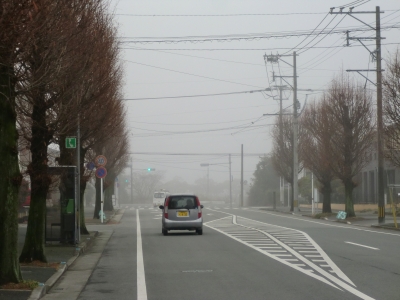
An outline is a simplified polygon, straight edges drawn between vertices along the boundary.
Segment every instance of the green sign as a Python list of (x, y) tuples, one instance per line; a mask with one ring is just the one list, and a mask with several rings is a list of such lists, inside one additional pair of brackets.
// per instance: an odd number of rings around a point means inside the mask
[(76, 137), (67, 137), (65, 141), (66, 143), (65, 142), (65, 147), (68, 149), (76, 148)]

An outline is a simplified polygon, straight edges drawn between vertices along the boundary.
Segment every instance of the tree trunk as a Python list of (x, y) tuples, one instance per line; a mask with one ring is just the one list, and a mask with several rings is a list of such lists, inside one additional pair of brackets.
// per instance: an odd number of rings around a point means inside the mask
[(98, 219), (100, 218), (99, 214), (101, 207), (101, 186), (100, 179), (96, 177), (95, 180), (95, 189), (96, 193), (95, 202), (95, 207), (94, 212), (93, 219)]
[(32, 130), (31, 149), (32, 160), (28, 168), (31, 180), (31, 200), (28, 221), (28, 226), (23, 249), (20, 258), (20, 262), (31, 262), (37, 260), (47, 262), (45, 254), (45, 228), (46, 206), (46, 199), (51, 180), (47, 172), (47, 149), (49, 141), (48, 138), (49, 135), (46, 124), (46, 109), (44, 105), (44, 99), (40, 100), (36, 99), (32, 112)]
[(114, 187), (115, 175), (113, 174), (108, 174), (107, 178), (109, 179), (109, 185), (106, 189), (105, 191), (104, 202), (104, 210), (107, 211), (112, 211), (113, 209), (112, 196), (114, 193)]
[(321, 183), (323, 184), (321, 191), (323, 195), (323, 204), (322, 213), (331, 213), (331, 193), (332, 191), (331, 186), (331, 182), (329, 181)]
[(353, 199), (352, 194), (353, 194), (354, 184), (351, 179), (347, 181), (343, 182), (345, 187), (345, 211), (347, 215), (346, 217), (354, 217), (357, 215), (355, 215)]
[(80, 200), (81, 198), (80, 205), (80, 212), (79, 216), (80, 220), (80, 234), (84, 234), (85, 235), (89, 234), (89, 232), (86, 227), (85, 219), (84, 202), (84, 195), (87, 183), (87, 181), (85, 180), (81, 180), (80, 187)]
[[(19, 170), (18, 159), (18, 146), (17, 148), (18, 135), (16, 127), (16, 115), (14, 107), (14, 80), (10, 76), (13, 71), (13, 67), (2, 63), (0, 66), (0, 158), (0, 168), (2, 171), (0, 178), (0, 278), (0, 284), (11, 282), (18, 283), (22, 278), (18, 257), (18, 192), (22, 178)], [(1, 52), (0, 57), (5, 58)]]
[(80, 229), (80, 233), (83, 234), (89, 234), (89, 232), (86, 227), (85, 218), (85, 204), (84, 206), (85, 201), (84, 196), (86, 188), (87, 183), (87, 179), (83, 177), (85, 170), (84, 163), (84, 159), (87, 151), (88, 150), (82, 147), (80, 149), (80, 179), (80, 200), (79, 207)]

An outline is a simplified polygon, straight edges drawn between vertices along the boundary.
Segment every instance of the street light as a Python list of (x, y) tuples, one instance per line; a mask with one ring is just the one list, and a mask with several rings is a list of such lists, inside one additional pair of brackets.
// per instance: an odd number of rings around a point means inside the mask
[[(207, 167), (207, 194), (209, 198), (209, 166), (212, 165), (223, 165), (227, 163), (217, 163), (215, 164), (203, 163), (199, 165), (202, 167)], [(231, 167), (231, 156), (229, 153), (229, 163), (228, 161), (229, 167), (229, 175), (230, 193), (230, 207), (232, 210), (232, 190), (231, 186), (232, 184)]]

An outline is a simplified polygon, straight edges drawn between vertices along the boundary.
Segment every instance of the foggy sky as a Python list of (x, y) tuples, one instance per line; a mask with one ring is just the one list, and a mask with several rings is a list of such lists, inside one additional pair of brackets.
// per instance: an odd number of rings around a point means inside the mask
[[(190, 36), (212, 37), (226, 35), (228, 39), (238, 34), (285, 33), (287, 37), (245, 41), (158, 43), (147, 44), (133, 43), (122, 43), (121, 60), (124, 70), (124, 99), (128, 99), (230, 93), (259, 90), (280, 84), (279, 79), (272, 83), (272, 72), (286, 76), (294, 75), (292, 67), (283, 63), (265, 66), (263, 54), (290, 53), (297, 49), (291, 50), (308, 36), (288, 37), (301, 31), (311, 31), (324, 19), (316, 32), (326, 27), (340, 29), (342, 34), (320, 35), (314, 41), (311, 35), (299, 46), (315, 47), (297, 56), (298, 89), (313, 89), (314, 92), (298, 91), (298, 99), (303, 107), (308, 93), (308, 102), (317, 98), (335, 75), (346, 69), (371, 69), (377, 66), (371, 61), (369, 52), (356, 41), (351, 41), (352, 47), (344, 47), (346, 30), (365, 25), (350, 17), (342, 15), (327, 15), (331, 7), (337, 7), (354, 1), (256, 0), (237, 1), (227, 0), (145, 0), (120, 0), (111, 2), (121, 43), (141, 37), (145, 40), (157, 37), (159, 41), (169, 37), (178, 37), (182, 40)], [(245, 155), (244, 163), (244, 179), (249, 181), (259, 159), (258, 154), (269, 153), (271, 148), (270, 124), (274, 123), (274, 116), (263, 117), (263, 114), (279, 113), (279, 101), (259, 92), (202, 97), (146, 100), (125, 100), (130, 131), (131, 152), (149, 154), (133, 154), (133, 169), (139, 173), (150, 167), (165, 173), (166, 179), (180, 177), (189, 182), (206, 175), (206, 168), (200, 167), (200, 163), (223, 164), (210, 166), (210, 178), (217, 181), (228, 180), (228, 156), (219, 154), (232, 153), (232, 173), (234, 178), (240, 178), (240, 148), (243, 143)], [(378, 4), (384, 12), (381, 16), (381, 26), (400, 25), (400, 2), (395, 0), (377, 1), (373, 0), (353, 9), (356, 11), (374, 11)], [(382, 31), (384, 45), (382, 55), (385, 59), (400, 44), (399, 28)], [(286, 90), (283, 103), (292, 113), (293, 94)], [(375, 26), (375, 14), (355, 15), (364, 22)], [(351, 36), (375, 36), (375, 31), (351, 32)], [(185, 153), (194, 155), (149, 155), (152, 153)], [(375, 50), (375, 41), (365, 41), (371, 51)], [(375, 83), (376, 73), (370, 72), (367, 76)], [(286, 61), (291, 65), (294, 59), (287, 56)], [(356, 79), (366, 82), (361, 76), (354, 74)], [(367, 83), (367, 88), (375, 90), (373, 84)], [(292, 85), (293, 78), (284, 78)]]

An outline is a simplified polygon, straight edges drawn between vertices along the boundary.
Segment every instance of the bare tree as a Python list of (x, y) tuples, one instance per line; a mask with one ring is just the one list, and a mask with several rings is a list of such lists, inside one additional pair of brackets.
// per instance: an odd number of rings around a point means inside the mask
[(0, 178), (0, 285), (9, 282), (18, 283), (22, 278), (18, 258), (17, 244), (18, 240), (18, 190), (20, 186), (22, 178), (19, 170), (18, 159), (18, 134), (16, 124), (17, 115), (15, 102), (17, 77), (16, 70), (20, 57), (20, 49), (23, 49), (29, 40), (29, 35), (26, 34), (26, 27), (30, 26), (29, 12), (32, 7), (30, 1), (18, 0), (0, 1), (0, 114), (0, 167), (3, 173)]
[(389, 59), (386, 65), (386, 70), (383, 82), (384, 109), (385, 137), (385, 143), (386, 149), (385, 156), (392, 161), (393, 165), (400, 166), (400, 50), (397, 50)]
[[(271, 154), (271, 158), (272, 164), (276, 171), (280, 176), (284, 177), (287, 182), (293, 185), (293, 121), (292, 116), (283, 116), (281, 121), (278, 117), (276, 123), (272, 130), (273, 145), (273, 149)], [(292, 212), (294, 209), (294, 196), (292, 193), (290, 204)], [(300, 125), (298, 139), (300, 140), (302, 137), (302, 130)], [(302, 169), (302, 166), (300, 164), (299, 173)], [(299, 163), (301, 163), (301, 156), (299, 156)]]
[(328, 112), (336, 126), (331, 135), (331, 155), (330, 159), (333, 172), (342, 182), (345, 188), (345, 210), (349, 218), (355, 216), (353, 198), (353, 189), (358, 185), (353, 179), (369, 161), (369, 152), (373, 144), (374, 136), (374, 121), (372, 105), (371, 93), (364, 89), (362, 85), (356, 83), (347, 76), (343, 74), (332, 81), (326, 96), (328, 105)]
[(322, 213), (331, 213), (331, 193), (332, 191), (331, 182), (334, 178), (334, 174), (331, 165), (331, 153), (332, 133), (336, 127), (332, 117), (328, 111), (327, 95), (323, 95), (319, 103), (315, 103), (308, 107), (303, 113), (300, 120), (303, 130), (303, 137), (300, 142), (299, 149), (303, 162), (305, 168), (311, 170), (321, 184), (320, 192), (323, 194), (323, 204)]
[(134, 175), (132, 181), (134, 191), (137, 197), (137, 200), (141, 202), (152, 199), (152, 197), (154, 190), (158, 185), (163, 178), (163, 174), (155, 172), (148, 172), (144, 170), (142, 172), (138, 172), (133, 174)]

